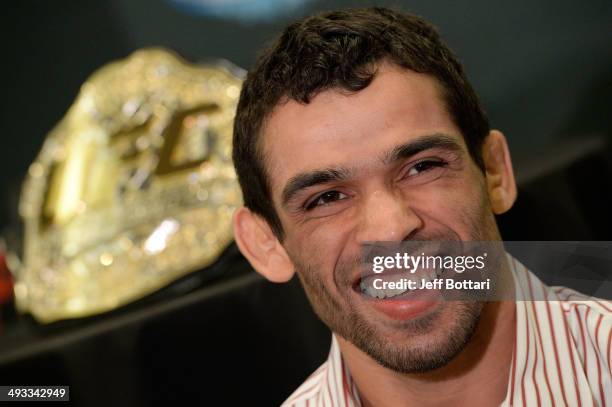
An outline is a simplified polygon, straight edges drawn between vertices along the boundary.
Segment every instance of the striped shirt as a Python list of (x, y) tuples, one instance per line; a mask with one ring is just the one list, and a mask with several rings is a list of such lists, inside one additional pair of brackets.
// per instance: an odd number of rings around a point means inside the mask
[[(516, 296), (516, 333), (507, 393), (501, 406), (612, 406), (612, 373), (611, 369), (612, 319), (612, 301), (589, 297), (565, 287), (548, 287), (516, 260), (509, 256), (515, 282)], [(336, 338), (332, 336), (331, 349), (327, 361), (321, 366), (283, 403), (283, 407), (288, 406), (361, 406), (358, 391), (342, 358)], [(535, 298), (547, 301), (530, 301)]]

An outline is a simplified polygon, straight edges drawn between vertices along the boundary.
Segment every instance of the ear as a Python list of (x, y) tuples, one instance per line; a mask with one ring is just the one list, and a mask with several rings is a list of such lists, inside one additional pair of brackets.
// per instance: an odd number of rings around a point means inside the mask
[(506, 139), (500, 131), (496, 130), (492, 130), (484, 140), (482, 152), (486, 175), (486, 181), (489, 199), (493, 212), (497, 215), (504, 213), (511, 208), (515, 201), (517, 196), (517, 189), (513, 172), (511, 159)]
[(285, 282), (291, 279), (294, 273), (294, 267), (292, 261), (267, 222), (262, 218), (255, 214), (245, 207), (241, 207), (234, 213), (233, 220), (234, 238), (240, 250), (254, 268), (259, 273), (272, 282)]

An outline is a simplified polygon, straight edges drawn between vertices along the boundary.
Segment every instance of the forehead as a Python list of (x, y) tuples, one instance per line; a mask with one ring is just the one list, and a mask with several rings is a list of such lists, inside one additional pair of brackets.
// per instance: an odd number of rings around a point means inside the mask
[(441, 94), (441, 85), (431, 76), (399, 68), (393, 65), (382, 64), (371, 84), (360, 92), (350, 93), (335, 89), (322, 92), (313, 98), (310, 103), (304, 104), (291, 100), (277, 106), (267, 120), (263, 133), (262, 144), (274, 200), (285, 182), (296, 174), (315, 170), (342, 167), (352, 168), (354, 163), (361, 163), (376, 159), (382, 153), (418, 137), (435, 133), (454, 135), (464, 144), (459, 131), (446, 110)]

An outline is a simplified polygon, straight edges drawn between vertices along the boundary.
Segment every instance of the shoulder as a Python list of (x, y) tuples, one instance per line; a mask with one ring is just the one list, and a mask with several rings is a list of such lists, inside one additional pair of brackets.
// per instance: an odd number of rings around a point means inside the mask
[(518, 380), (524, 382), (528, 365), (531, 365), (534, 386), (538, 374), (542, 373), (552, 401), (560, 394), (563, 398), (585, 404), (605, 405), (607, 400), (612, 400), (612, 352), (612, 302), (587, 295), (566, 287), (548, 286), (518, 262), (514, 262), (517, 287), (517, 338), (519, 345), (522, 375)]
[(515, 276), (518, 281), (518, 288), (517, 299), (533, 302), (537, 304), (534, 308), (539, 313), (554, 313), (562, 315), (565, 320), (577, 323), (582, 322), (587, 324), (587, 328), (609, 327), (612, 319), (612, 301), (594, 297), (581, 293), (571, 288), (560, 286), (549, 286), (545, 284), (529, 270), (514, 260), (515, 268)]
[(612, 337), (612, 301), (586, 295), (568, 287), (556, 286), (549, 287), (542, 284), (545, 296), (542, 306), (552, 319), (554, 324), (562, 321), (573, 338), (575, 343), (585, 351), (585, 347), (590, 347), (592, 351), (602, 356), (602, 361), (610, 362), (610, 344)]
[[(567, 349), (574, 373), (584, 375), (588, 382), (594, 386), (593, 391), (602, 399), (610, 397), (608, 385), (612, 384), (612, 301), (586, 295), (567, 287), (554, 286), (547, 289), (548, 300), (542, 302), (553, 323), (551, 329), (555, 331), (560, 343), (566, 336)], [(560, 353), (565, 346), (559, 346)], [(559, 355), (560, 358), (566, 358), (566, 355)]]
[(568, 322), (574, 336), (578, 342), (587, 342), (598, 353), (604, 356), (602, 360), (609, 364), (610, 358), (612, 335), (612, 301), (588, 296), (566, 287), (550, 287), (550, 292), (551, 300), (556, 301)]
[(608, 319), (612, 318), (612, 301), (589, 296), (567, 287), (555, 286), (549, 288), (549, 293), (550, 299), (559, 301), (565, 312), (569, 313), (576, 308), (583, 308), (603, 319)]
[[(595, 376), (604, 375), (610, 371), (612, 358), (612, 301), (586, 295), (568, 287), (554, 286), (547, 286), (532, 273), (515, 261), (519, 288), (522, 293), (522, 299), (527, 301), (521, 302), (531, 329), (537, 334), (539, 343), (546, 349), (554, 351), (555, 357), (562, 361), (567, 358), (571, 363), (580, 362), (589, 369), (596, 368)], [(577, 361), (572, 358), (578, 357)]]

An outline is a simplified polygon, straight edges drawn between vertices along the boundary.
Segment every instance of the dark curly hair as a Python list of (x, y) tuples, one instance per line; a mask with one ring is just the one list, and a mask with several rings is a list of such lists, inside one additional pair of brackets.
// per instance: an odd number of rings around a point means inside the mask
[(375, 7), (371, 8), (327, 12), (300, 20), (288, 26), (269, 48), (262, 53), (248, 74), (241, 91), (234, 124), (233, 147), (233, 159), (243, 194), (245, 206), (265, 219), (280, 240), (283, 236), (282, 225), (273, 205), (264, 157), (259, 140), (264, 123), (275, 107), (284, 100), (291, 99), (306, 104), (318, 93), (334, 87), (353, 92), (357, 92), (367, 87), (375, 77), (377, 64), (384, 60), (406, 69), (431, 75), (442, 85), (444, 102), (451, 116), (461, 131), (471, 156), (479, 167), (483, 168), (481, 149), (482, 143), (489, 131), (488, 120), (459, 62), (432, 25), (420, 17), (391, 9)]

